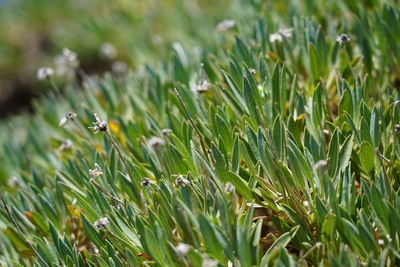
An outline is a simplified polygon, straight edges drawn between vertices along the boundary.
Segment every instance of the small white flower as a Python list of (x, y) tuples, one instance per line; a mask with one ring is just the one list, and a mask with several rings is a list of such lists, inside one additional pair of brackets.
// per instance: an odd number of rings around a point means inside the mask
[(226, 19), (228, 20), (224, 20), (219, 23), (218, 23), (217, 27), (216, 27), (218, 31), (226, 31), (230, 29), (235, 26), (236, 22), (235, 21), (231, 19)]
[(62, 77), (73, 77), (75, 70), (79, 65), (79, 61), (76, 53), (72, 51), (67, 48), (64, 48), (61, 55), (56, 56), (54, 60), (56, 67), (57, 74)]
[(102, 121), (97, 115), (95, 112), (94, 115), (96, 121), (94, 122), (93, 123), (94, 126), (87, 128), (94, 130), (94, 132), (95, 134), (99, 132), (100, 131), (107, 131), (107, 123), (106, 121)]
[(190, 250), (190, 245), (183, 243), (179, 243), (176, 247), (177, 252), (182, 256), (185, 256)]
[(198, 83), (197, 84), (195, 88), (194, 87), (194, 91), (200, 94), (208, 91), (211, 85), (211, 84), (207, 79), (203, 79), (205, 80), (202, 80)]
[(100, 251), (99, 250), (97, 247), (94, 247), (93, 250), (93, 254), (99, 254)]
[(337, 36), (337, 37), (336, 41), (339, 42), (340, 45), (343, 45), (349, 42), (350, 41), (350, 37), (347, 34), (343, 33), (341, 35)]
[(328, 166), (328, 162), (325, 160), (321, 160), (317, 162), (314, 166), (314, 168), (315, 170), (322, 169), (326, 168)]
[(398, 133), (400, 132), (400, 124), (395, 124), (394, 127), (395, 132)]
[(11, 177), (10, 177), (8, 181), (8, 185), (12, 187), (20, 187), (20, 183), (18, 178), (19, 177), (13, 176)]
[(214, 267), (218, 266), (218, 261), (212, 259), (206, 258), (205, 258), (202, 263), (201, 267)]
[(282, 42), (283, 40), (283, 36), (282, 38), (281, 34), (277, 33), (272, 33), (274, 34), (270, 34), (269, 39), (270, 42), (272, 43), (277, 42), (275, 41)]
[(77, 114), (76, 114), (73, 112), (69, 112), (65, 114), (60, 121), (59, 126), (62, 127), (66, 125), (66, 124), (69, 120), (73, 120), (76, 116), (77, 118)]
[(54, 76), (54, 70), (52, 68), (48, 67), (41, 67), (43, 68), (39, 68), (37, 72), (37, 79), (40, 80), (44, 80), (50, 78), (53, 74)]
[(97, 229), (101, 229), (106, 227), (106, 226), (109, 222), (108, 218), (106, 217), (102, 217), (104, 218), (101, 218), (96, 221), (95, 220), (94, 227)]
[(103, 173), (100, 167), (97, 163), (95, 163), (95, 167), (94, 169), (90, 169), (89, 171), (89, 175), (94, 178), (97, 178), (103, 175)]
[(107, 60), (112, 60), (116, 58), (117, 56), (117, 51), (116, 47), (112, 44), (108, 42), (101, 44), (100, 50), (99, 52), (101, 57)]
[(283, 40), (283, 38), (291, 38), (292, 36), (293, 29), (291, 28), (287, 28), (285, 29), (281, 29), (276, 33), (270, 34), (269, 39), (271, 43), (278, 42), (282, 42)]
[(161, 149), (162, 146), (164, 146), (165, 142), (164, 140), (158, 137), (151, 137), (148, 141), (148, 146), (154, 150), (158, 150)]
[(179, 175), (176, 179), (176, 184), (182, 187), (185, 187), (190, 184), (189, 180), (185, 179), (182, 175)]
[(128, 66), (125, 62), (121, 61), (116, 61), (112, 63), (111, 68), (112, 72), (117, 75), (121, 75), (125, 74), (128, 70)]
[(225, 184), (224, 192), (225, 190), (225, 193), (230, 194), (234, 192), (235, 191), (235, 187), (232, 183), (228, 182)]
[(161, 135), (163, 136), (167, 136), (165, 137), (171, 136), (169, 135), (173, 132), (171, 131), (173, 130), (166, 128), (161, 130)]
[(388, 242), (392, 242), (393, 241), (390, 235), (386, 235), (386, 237), (388, 241)]
[(65, 64), (69, 65), (71, 67), (75, 68), (79, 66), (79, 63), (78, 58), (76, 53), (67, 48), (63, 48), (62, 55), (63, 59)]
[(382, 239), (378, 239), (378, 243), (379, 245), (383, 245), (384, 244), (384, 240)]
[(70, 150), (72, 148), (73, 144), (73, 142), (69, 139), (68, 139), (63, 142), (62, 143), (59, 148), (59, 150), (63, 151)]
[(265, 97), (265, 93), (264, 86), (263, 84), (259, 84), (258, 83), (257, 88), (259, 92), (260, 96), (264, 98)]
[(141, 184), (143, 187), (147, 187), (151, 185), (151, 184), (155, 184), (155, 181), (154, 181), (147, 177), (146, 177), (142, 179)]

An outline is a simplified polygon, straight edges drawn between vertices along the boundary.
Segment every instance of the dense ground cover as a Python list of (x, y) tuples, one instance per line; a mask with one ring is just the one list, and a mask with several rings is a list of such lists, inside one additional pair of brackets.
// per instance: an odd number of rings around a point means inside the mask
[(398, 191), (400, 174), (399, 115), (400, 8), (396, 1), (304, 1), (267, 2), (248, 1), (235, 4), (253, 15), (244, 20), (226, 21), (209, 35), (210, 43), (198, 43), (199, 48), (193, 50), (176, 43), (158, 63), (123, 75), (106, 75), (85, 81), (79, 90), (74, 86), (53, 89), (35, 105), (35, 115), (24, 115), (2, 122), (0, 136), (2, 146), (0, 172), (2, 203), (0, 210), (0, 263), (6, 265), (71, 266), (284, 266), (300, 265), (355, 266), (361, 265), (378, 266), (399, 264), (400, 201)]

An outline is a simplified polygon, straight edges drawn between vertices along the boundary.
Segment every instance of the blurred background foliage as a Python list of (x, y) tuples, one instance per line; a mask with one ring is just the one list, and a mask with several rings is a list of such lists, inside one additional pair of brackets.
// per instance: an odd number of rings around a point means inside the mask
[(204, 0), (198, 1), (172, 0), (157, 0), (141, 1), (119, 0), (112, 1), (102, 0), (84, 0), (76, 1), (54, 0), (40, 0), (34, 1), (17, 0), (3, 2), (0, 7), (0, 116), (6, 115), (9, 111), (13, 111), (22, 101), (21, 105), (28, 104), (31, 96), (37, 96), (41, 89), (36, 80), (36, 69), (42, 66), (53, 66), (53, 58), (65, 47), (77, 52), (83, 70), (90, 74), (101, 73), (111, 69), (110, 62), (101, 58), (99, 51), (103, 43), (111, 43), (118, 50), (116, 59), (128, 63), (133, 69), (145, 62), (149, 63), (154, 62), (165, 54), (172, 42), (184, 42), (187, 47), (194, 47), (200, 43), (205, 44), (210, 42), (210, 32), (215, 31), (215, 26), (221, 19), (231, 16), (239, 17), (245, 15), (245, 9), (235, 10), (232, 1), (225, 0), (217, 1)]
[(206, 46), (214, 41), (210, 34), (215, 33), (215, 26), (223, 19), (234, 18), (238, 21), (249, 21), (259, 13), (269, 24), (279, 21), (290, 24), (295, 16), (312, 17), (330, 35), (335, 35), (338, 28), (346, 29), (356, 20), (361, 20), (371, 11), (382, 6), (385, 1), (364, 0), (360, 1), (263, 1), (259, 0), (239, 1), (222, 0), (218, 1), (206, 0), (158, 0), (140, 1), (118, 0), (113, 1), (97, 0), (66, 1), (62, 0), (39, 0), (33, 1), (21, 0), (1, 2), (0, 12), (0, 117), (27, 107), (32, 97), (38, 96), (43, 89), (36, 81), (36, 69), (44, 65), (52, 65), (54, 57), (65, 47), (77, 52), (83, 69), (90, 74), (102, 73), (111, 69), (111, 63), (100, 56), (99, 51), (103, 43), (110, 43), (117, 48), (117, 59), (127, 63), (134, 69), (144, 63), (158, 63), (173, 42), (183, 42), (185, 46), (194, 49), (198, 45)]

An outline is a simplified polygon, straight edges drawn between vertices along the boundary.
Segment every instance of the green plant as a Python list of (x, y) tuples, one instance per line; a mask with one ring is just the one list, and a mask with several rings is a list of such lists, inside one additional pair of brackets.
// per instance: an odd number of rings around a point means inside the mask
[[(51, 93), (35, 105), (36, 115), (18, 117), (2, 123), (0, 138), (3, 144), (1, 173), (4, 204), (0, 211), (0, 262), (27, 265), (33, 262), (40, 266), (64, 265), (137, 266), (229, 266), (326, 265), (331, 266), (398, 265), (400, 212), (398, 195), (400, 171), (398, 70), (399, 64), (397, 35), (388, 25), (399, 25), (400, 7), (389, 1), (334, 1), (327, 6), (309, 5), (296, 6), (297, 1), (263, 3), (250, 0), (245, 6), (253, 11), (254, 18), (218, 35), (214, 44), (204, 47), (200, 54), (174, 47), (156, 69), (147, 65), (144, 70), (117, 77), (107, 74), (86, 85), (80, 92), (68, 87), (63, 95)], [(68, 111), (76, 113), (64, 126), (59, 127), (59, 120)], [(280, 31), (282, 38), (270, 40), (271, 34), (279, 32), (283, 25), (292, 26), (293, 30)], [(335, 40), (344, 31), (350, 35), (350, 41), (340, 43)], [(266, 18), (272, 4), (278, 10)], [(94, 120), (98, 134), (88, 129)], [(282, 8), (290, 12), (280, 18)], [(349, 19), (339, 17), (345, 11)], [(300, 15), (314, 15), (307, 19)], [(329, 12), (323, 16), (326, 6)]]

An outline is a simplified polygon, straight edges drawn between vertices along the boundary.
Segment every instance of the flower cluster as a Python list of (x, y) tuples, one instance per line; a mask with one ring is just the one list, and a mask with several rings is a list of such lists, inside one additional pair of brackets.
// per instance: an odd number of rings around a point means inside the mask
[(198, 82), (195, 88), (194, 89), (195, 92), (199, 93), (203, 93), (208, 91), (211, 85), (211, 83), (206, 79), (201, 80), (199, 83)]
[(98, 114), (94, 113), (95, 121), (94, 123), (93, 121), (93, 126), (87, 128), (94, 130), (94, 132), (95, 134), (99, 132), (100, 131), (107, 131), (107, 123), (106, 121), (102, 121), (97, 115)]
[(75, 72), (79, 65), (79, 61), (76, 53), (67, 48), (62, 49), (62, 54), (55, 57), (54, 62), (56, 66), (56, 70), (58, 75), (62, 77), (71, 78), (74, 76)]
[(165, 141), (162, 139), (158, 137), (151, 137), (148, 141), (148, 146), (154, 150), (159, 150), (165, 145)]
[(400, 131), (400, 124), (395, 124), (394, 127), (396, 133), (399, 133)]
[(172, 131), (171, 129), (166, 128), (161, 130), (161, 135), (167, 137), (169, 137), (171, 135)]
[(146, 177), (142, 179), (141, 184), (143, 187), (147, 187), (151, 185), (151, 184), (155, 184), (155, 181), (154, 181), (147, 177)]
[(94, 169), (90, 169), (89, 171), (89, 175), (93, 178), (97, 178), (103, 175), (103, 173), (100, 167), (97, 163), (95, 163), (95, 167)]
[(350, 37), (347, 34), (343, 33), (341, 35), (337, 36), (336, 42), (337, 41), (340, 45), (344, 45), (350, 41)]
[(178, 186), (185, 187), (190, 184), (189, 180), (185, 179), (182, 175), (179, 175), (176, 179), (175, 181)]
[(73, 112), (69, 112), (65, 114), (60, 121), (59, 125), (60, 127), (64, 127), (68, 121), (73, 120), (76, 116), (77, 118), (77, 114)]
[(224, 190), (226, 194), (231, 194), (235, 192), (235, 187), (232, 183), (228, 182), (225, 185)]
[(96, 229), (101, 229), (105, 228), (108, 223), (109, 223), (109, 219), (106, 217), (102, 217), (104, 218), (101, 218), (94, 222), (96, 223), (93, 224)]

